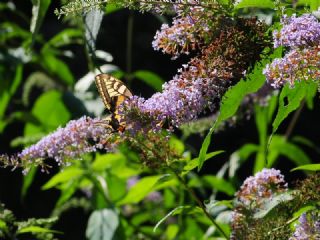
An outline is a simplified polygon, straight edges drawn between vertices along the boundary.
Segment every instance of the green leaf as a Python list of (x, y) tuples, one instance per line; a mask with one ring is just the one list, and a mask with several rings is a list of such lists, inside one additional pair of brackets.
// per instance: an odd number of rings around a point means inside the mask
[(112, 3), (109, 3), (106, 5), (105, 12), (106, 15), (109, 14), (113, 13), (122, 9), (124, 8), (117, 6), (117, 5)]
[[(304, 152), (300, 147), (294, 144), (287, 141), (285, 137), (275, 135), (272, 139), (269, 150), (269, 154), (274, 154), (274, 152), (281, 155), (285, 156), (297, 165), (297, 166), (311, 163), (311, 160)], [(268, 165), (271, 166), (271, 164), (275, 164), (273, 162), (268, 159)]]
[(182, 155), (185, 149), (185, 147), (183, 143), (183, 142), (176, 138), (172, 136), (169, 140), (169, 144), (170, 148), (174, 150), (178, 155)]
[(306, 164), (308, 165), (303, 165), (295, 168), (290, 171), (302, 170), (315, 171), (320, 171), (320, 164)]
[(57, 48), (62, 47), (66, 45), (78, 43), (82, 43), (82, 36), (83, 38), (82, 32), (78, 29), (69, 28), (65, 29), (53, 36), (49, 41), (45, 43), (43, 47), (43, 51), (46, 51), (51, 47)]
[(274, 1), (268, 0), (260, 1), (262, 0), (242, 0), (237, 4), (235, 6), (236, 9), (247, 8), (265, 8), (274, 9), (275, 7)]
[(155, 232), (160, 225), (168, 218), (171, 216), (177, 215), (180, 214), (188, 214), (190, 215), (202, 213), (202, 211), (200, 207), (190, 206), (179, 206), (177, 207), (171, 211), (156, 224), (153, 230)]
[[(187, 174), (189, 172), (197, 167), (198, 167), (199, 162), (198, 158), (195, 158), (193, 159), (189, 161), (188, 161), (187, 165), (184, 166), (182, 174), (183, 175)], [(225, 151), (219, 150), (221, 151), (217, 151), (206, 154), (204, 162), (224, 152)]]
[(206, 154), (211, 141), (211, 136), (215, 129), (221, 122), (226, 120), (234, 115), (237, 111), (241, 103), (246, 95), (250, 94), (255, 92), (262, 87), (265, 81), (265, 77), (263, 73), (263, 69), (267, 63), (268, 63), (276, 56), (280, 54), (277, 50), (270, 57), (270, 59), (265, 59), (262, 61), (257, 63), (254, 68), (252, 72), (246, 76), (246, 81), (242, 80), (228, 90), (223, 97), (220, 108), (220, 113), (215, 123), (211, 128), (204, 141), (200, 150), (199, 157), (199, 161), (198, 170), (199, 172), (201, 168), (205, 159)]
[(5, 221), (4, 223), (4, 221), (0, 219), (0, 229), (2, 229), (4, 231), (8, 231), (9, 230), (7, 225)]
[(308, 85), (311, 84), (304, 81), (300, 81), (302, 82), (295, 82), (294, 88), (291, 88), (289, 84), (286, 84), (284, 88), (282, 90), (280, 94), (279, 101), (279, 108), (276, 116), (274, 121), (272, 125), (273, 127), (272, 134), (274, 134), (277, 130), (281, 123), (287, 118), (289, 114), (298, 108), (301, 104), (302, 100), (306, 97), (307, 91), (309, 89)]
[(126, 161), (126, 157), (123, 154), (119, 153), (107, 153), (109, 154), (98, 155), (97, 153), (95, 161), (93, 162), (92, 167), (94, 171), (103, 171), (110, 168), (124, 167)]
[(56, 57), (49, 51), (42, 51), (41, 55), (42, 61), (43, 66), (52, 74), (58, 77), (64, 83), (68, 86), (70, 86), (74, 84), (75, 80), (71, 71), (66, 63)]
[(269, 212), (280, 204), (286, 202), (290, 201), (294, 198), (293, 196), (293, 192), (285, 192), (271, 198), (266, 199), (264, 203), (263, 201), (261, 208), (255, 213), (253, 217), (257, 219), (259, 219), (265, 217)]
[(19, 64), (21, 65), (16, 66), (16, 68), (15, 75), (13, 79), (1, 79), (0, 96), (0, 119), (2, 119), (3, 118), (8, 104), (11, 98), (15, 93), (22, 80), (23, 75), (23, 65)]
[(197, 163), (198, 168), (198, 172), (200, 171), (205, 161), (208, 149), (211, 142), (211, 136), (214, 131), (217, 124), (217, 122), (215, 122), (213, 126), (210, 129), (203, 142), (199, 153), (198, 160), (198, 165)]
[(51, 0), (32, 0), (33, 7), (32, 8), (32, 16), (30, 28), (30, 31), (33, 35), (33, 42), (35, 38), (35, 37), (39, 30), (47, 11), (49, 6), (51, 2)]
[(83, 175), (84, 171), (84, 170), (81, 169), (76, 167), (70, 167), (68, 168), (67, 168), (55, 175), (41, 188), (44, 190), (46, 190), (55, 187), (60, 184), (64, 183), (77, 178)]
[(37, 171), (37, 168), (36, 167), (32, 167), (28, 172), (27, 174), (23, 176), (23, 184), (21, 190), (21, 197), (24, 198), (25, 198), (27, 192), (33, 181)]
[(141, 80), (151, 87), (155, 90), (157, 91), (161, 91), (162, 90), (162, 86), (165, 81), (158, 75), (150, 71), (144, 70), (140, 70), (133, 73), (133, 76), (140, 80)]
[(249, 159), (250, 155), (251, 155), (254, 153), (259, 151), (259, 146), (255, 144), (250, 144), (250, 143), (244, 145), (230, 156), (229, 165), (229, 177), (234, 177), (236, 172), (241, 165), (243, 163)]
[(224, 178), (219, 178), (215, 176), (209, 175), (202, 177), (204, 184), (211, 187), (215, 190), (222, 192), (230, 196), (234, 195), (234, 194), (236, 190), (233, 185), (229, 182), (223, 179)]
[(310, 10), (313, 11), (317, 11), (320, 6), (320, 1), (318, 0), (298, 0), (298, 3), (296, 4), (301, 5), (305, 5), (310, 6)]
[(142, 178), (132, 187), (130, 189), (128, 193), (122, 200), (117, 203), (118, 206), (126, 204), (138, 203), (139, 202), (143, 199), (151, 192), (155, 190), (157, 183), (165, 176), (161, 175), (157, 175), (159, 176), (150, 176)]
[(99, 9), (93, 9), (85, 14), (84, 22), (85, 30), (85, 37), (87, 46), (90, 54), (93, 54), (96, 49), (96, 45), (95, 47), (97, 37), (101, 24), (103, 17), (104, 12)]
[(56, 203), (55, 208), (59, 208), (60, 207), (69, 200), (76, 191), (78, 188), (81, 181), (81, 177), (79, 178), (75, 178), (64, 183), (64, 186), (59, 189), (61, 189), (61, 193), (59, 198)]
[(27, 226), (29, 227), (24, 227), (18, 230), (18, 234), (29, 233), (58, 233), (62, 234), (62, 232), (58, 231), (52, 230), (45, 228), (37, 226)]
[(114, 239), (116, 231), (119, 226), (120, 220), (119, 222), (119, 217), (116, 211), (111, 209), (104, 209), (100, 210), (97, 210), (93, 212), (90, 216), (88, 221), (88, 225), (86, 231), (86, 237), (90, 240), (110, 240)]
[(40, 133), (54, 131), (59, 125), (67, 123), (70, 119), (70, 114), (68, 110), (65, 106), (62, 100), (62, 94), (56, 91), (50, 91), (42, 94), (37, 100), (34, 105), (32, 109), (32, 114), (38, 119), (41, 124), (36, 125), (32, 123), (26, 124), (25, 129), (25, 135), (31, 135)]

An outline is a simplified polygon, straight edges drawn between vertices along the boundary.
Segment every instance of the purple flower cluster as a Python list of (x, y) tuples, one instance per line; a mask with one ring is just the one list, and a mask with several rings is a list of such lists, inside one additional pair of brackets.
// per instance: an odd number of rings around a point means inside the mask
[(276, 59), (269, 65), (267, 65), (263, 72), (270, 83), (273, 87), (278, 88), (288, 82), (292, 87), (295, 81), (300, 80), (312, 80), (316, 81), (320, 80), (320, 45), (311, 48), (299, 49), (293, 49), (282, 58), (280, 59)]
[(191, 19), (186, 17), (181, 18), (174, 18), (171, 28), (168, 24), (163, 24), (160, 31), (157, 31), (153, 41), (152, 45), (155, 50), (159, 50), (162, 49), (162, 52), (172, 55), (172, 59), (176, 59), (182, 54), (189, 54), (191, 50), (194, 50), (198, 44), (198, 40), (193, 30), (194, 25)]
[(274, 37), (274, 47), (285, 46), (290, 48), (288, 53), (282, 58), (276, 59), (264, 69), (264, 73), (268, 81), (273, 87), (278, 88), (286, 83), (290, 83), (292, 87), (295, 81), (308, 80), (318, 81), (320, 76), (320, 22), (313, 16), (309, 14), (305, 14), (299, 17), (294, 16), (290, 17), (284, 17), (282, 21), (283, 27), (280, 31), (275, 31), (273, 35)]
[(291, 17), (287, 17), (286, 14), (282, 19), (281, 23), (283, 24), (283, 28), (279, 31), (273, 31), (274, 41), (274, 47), (285, 46), (293, 48), (297, 47), (310, 46), (318, 45), (320, 42), (320, 24), (316, 17), (310, 14), (305, 14), (297, 18), (295, 14)]
[[(206, 84), (210, 80), (203, 78), (198, 78), (191, 81), (182, 77), (181, 75), (176, 75), (174, 79), (164, 84), (162, 93), (156, 93), (150, 98), (146, 100), (136, 96), (127, 101), (123, 111), (125, 111), (126, 121), (132, 124), (135, 130), (139, 130), (142, 128), (146, 128), (146, 124), (151, 123), (151, 128), (158, 131), (165, 122), (169, 127), (178, 127), (183, 123), (193, 120), (204, 110), (208, 103), (207, 99), (212, 98), (214, 93), (216, 93), (214, 85)], [(137, 117), (141, 120), (136, 121)]]
[(39, 160), (47, 158), (54, 158), (59, 165), (66, 164), (68, 159), (80, 158), (82, 154), (94, 152), (98, 149), (108, 149), (112, 147), (107, 141), (108, 137), (110, 137), (111, 129), (104, 126), (105, 122), (100, 119), (94, 119), (84, 116), (77, 120), (72, 120), (63, 128), (59, 128), (53, 133), (44, 137), (37, 143), (25, 149), (16, 156), (21, 160), (21, 165), (25, 166), (28, 163), (35, 163)]
[(273, 169), (264, 169), (260, 172), (256, 173), (255, 176), (251, 176), (246, 179), (242, 185), (240, 189), (236, 194), (238, 201), (244, 206), (251, 207), (249, 206), (258, 207), (262, 200), (266, 198), (270, 198), (276, 194), (287, 190), (287, 184), (284, 179), (284, 176), (279, 172), (281, 171), (271, 168)]
[(292, 237), (291, 236), (289, 240), (305, 240), (316, 239), (320, 239), (320, 221), (319, 216), (316, 215), (318, 214), (308, 214), (304, 213), (299, 217), (299, 222)]
[(203, 7), (198, 6), (198, 1), (189, 0), (184, 2), (189, 5), (188, 15), (182, 5), (179, 4), (179, 2), (174, 5), (174, 9), (177, 15), (173, 20), (172, 25), (164, 24), (161, 27), (160, 31), (157, 31), (151, 46), (156, 50), (162, 49), (162, 52), (168, 54), (172, 55), (172, 59), (179, 58), (180, 54), (184, 54), (188, 55), (191, 51), (197, 49), (202, 44), (205, 37), (209, 35), (210, 31), (209, 22), (212, 16), (210, 17), (205, 17), (206, 13)]

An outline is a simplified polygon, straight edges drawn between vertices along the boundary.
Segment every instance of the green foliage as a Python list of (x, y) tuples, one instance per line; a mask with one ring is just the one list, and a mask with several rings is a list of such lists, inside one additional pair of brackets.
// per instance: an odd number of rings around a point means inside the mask
[(277, 51), (270, 56), (270, 59), (266, 59), (256, 64), (254, 68), (251, 73), (246, 76), (246, 80), (242, 80), (228, 90), (223, 97), (220, 108), (220, 112), (216, 120), (204, 140), (199, 154), (199, 163), (198, 170), (200, 170), (203, 164), (205, 157), (207, 151), (211, 142), (211, 136), (215, 130), (222, 122), (235, 115), (244, 97), (251, 93), (257, 92), (259, 88), (261, 88), (265, 81), (265, 77), (262, 72), (266, 64), (271, 60), (279, 55), (279, 51)]
[(156, 74), (152, 72), (145, 70), (138, 70), (140, 71), (135, 71), (132, 75), (138, 79), (144, 82), (150, 86), (155, 90), (157, 91), (161, 91), (164, 80)]
[(275, 8), (275, 4), (274, 1), (269, 0), (265, 1), (255, 0), (241, 0), (236, 6), (237, 9), (245, 8), (249, 8), (253, 7), (254, 8), (269, 9), (273, 9)]

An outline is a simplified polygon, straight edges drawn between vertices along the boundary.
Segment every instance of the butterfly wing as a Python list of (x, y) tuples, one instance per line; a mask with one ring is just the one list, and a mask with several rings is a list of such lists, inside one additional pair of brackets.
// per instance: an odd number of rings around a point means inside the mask
[(95, 81), (97, 88), (106, 108), (112, 113), (111, 121), (110, 121), (113, 128), (118, 129), (121, 125), (123, 129), (126, 126), (122, 126), (121, 120), (121, 116), (118, 113), (118, 107), (127, 99), (132, 96), (132, 94), (122, 81), (107, 74), (100, 74), (95, 77)]
[(132, 94), (128, 88), (126, 87), (122, 81), (107, 74), (100, 74), (95, 77), (95, 81), (97, 88), (106, 108), (112, 112), (116, 111), (120, 104), (128, 98), (132, 96)]

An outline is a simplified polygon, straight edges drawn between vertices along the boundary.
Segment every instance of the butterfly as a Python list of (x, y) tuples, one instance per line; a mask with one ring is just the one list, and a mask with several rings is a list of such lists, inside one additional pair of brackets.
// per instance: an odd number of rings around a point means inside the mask
[(111, 127), (115, 130), (122, 132), (125, 130), (125, 123), (124, 123), (121, 115), (119, 115), (118, 110), (119, 106), (127, 99), (129, 99), (132, 95), (131, 91), (127, 88), (125, 84), (120, 80), (107, 74), (100, 74), (95, 77), (95, 82), (99, 93), (102, 99), (105, 106), (111, 113), (111, 118), (107, 119)]

